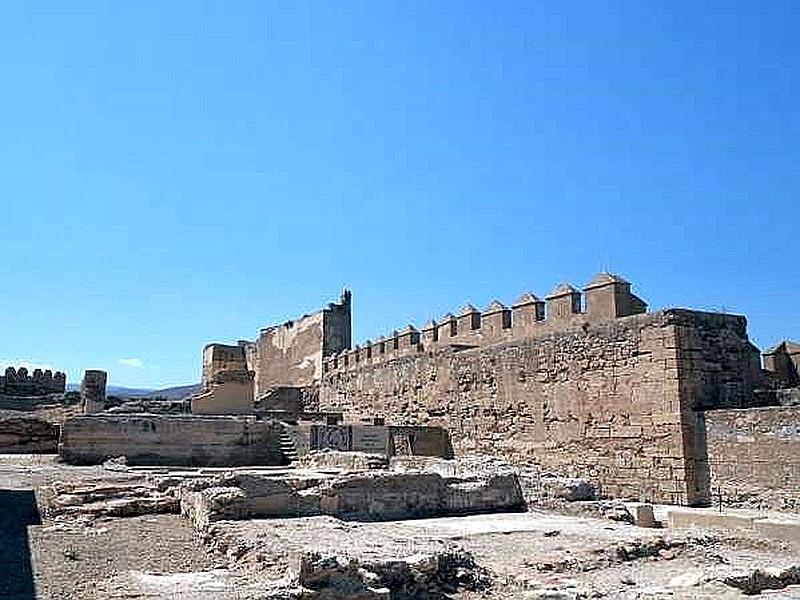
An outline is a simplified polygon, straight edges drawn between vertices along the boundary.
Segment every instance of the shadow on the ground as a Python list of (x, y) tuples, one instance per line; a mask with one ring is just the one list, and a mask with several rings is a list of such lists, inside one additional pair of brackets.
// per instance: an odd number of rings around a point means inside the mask
[(0, 600), (30, 600), (36, 598), (27, 527), (41, 523), (34, 492), (30, 490), (12, 490), (0, 489)]

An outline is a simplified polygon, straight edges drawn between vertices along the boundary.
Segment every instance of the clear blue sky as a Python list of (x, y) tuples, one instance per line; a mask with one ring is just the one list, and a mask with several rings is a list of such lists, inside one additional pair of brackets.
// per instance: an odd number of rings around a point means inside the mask
[(202, 345), (254, 337), (260, 327), (314, 310), (352, 286), (356, 341), (472, 303), (483, 306), (496, 297), (509, 304), (525, 289), (544, 295), (563, 279), (582, 286), (601, 268), (624, 274), (652, 307), (683, 306), (747, 314), (752, 340), (762, 348), (785, 337), (800, 339), (800, 243), (800, 5), (792, 2), (660, 2), (99, 2), (5, 3), (0, 16), (0, 192), (2, 200), (0, 247), (5, 268), (0, 289), (0, 362), (25, 361), (64, 369), (75, 383), (85, 368), (107, 368), (111, 384), (149, 387), (198, 381)]

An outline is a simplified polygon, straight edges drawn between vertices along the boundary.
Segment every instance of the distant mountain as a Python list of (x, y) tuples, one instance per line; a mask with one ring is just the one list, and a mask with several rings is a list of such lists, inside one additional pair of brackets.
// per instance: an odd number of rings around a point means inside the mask
[(201, 387), (201, 384), (188, 384), (190, 385), (177, 386), (150, 391), (146, 395), (138, 397), (150, 397), (148, 398), (159, 397), (174, 400), (178, 400), (186, 398), (200, 391)]
[[(107, 387), (107, 395), (128, 398), (151, 398), (158, 397), (173, 400), (179, 400), (192, 395), (200, 390), (200, 384), (192, 384), (159, 389), (153, 389), (131, 388), (111, 385)], [(68, 391), (79, 391), (81, 384), (70, 384), (66, 387)]]

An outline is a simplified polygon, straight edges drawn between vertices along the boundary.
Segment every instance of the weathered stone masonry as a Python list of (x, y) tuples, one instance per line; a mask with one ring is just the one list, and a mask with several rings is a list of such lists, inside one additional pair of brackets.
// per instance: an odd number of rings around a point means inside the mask
[(320, 409), (341, 411), (355, 419), (369, 413), (386, 418), (386, 422), (444, 426), (450, 429), (456, 452), (489, 452), (515, 459), (535, 459), (550, 468), (593, 479), (607, 494), (678, 503), (702, 503), (708, 501), (708, 470), (703, 425), (697, 410), (718, 407), (745, 407), (751, 402), (753, 349), (747, 339), (745, 317), (676, 309), (647, 314), (621, 315), (642, 312), (645, 304), (631, 294), (626, 281), (606, 276), (587, 286), (587, 312), (580, 313), (580, 293), (570, 286), (560, 286), (548, 299), (548, 317), (545, 321), (540, 300), (529, 294), (516, 303), (510, 320), (503, 305), (494, 302), (482, 315), (470, 306), (457, 317), (446, 315), (442, 322), (428, 324), (420, 335), (413, 327), (326, 360), (320, 395)]
[(765, 407), (742, 410), (718, 410), (705, 412), (705, 419), (713, 501), (728, 505), (754, 505), (763, 508), (798, 510), (800, 506), (800, 425), (797, 408), (793, 407)]
[(202, 414), (247, 414), (252, 412), (254, 400), (268, 398), (281, 388), (316, 389), (322, 376), (322, 358), (351, 347), (351, 293), (345, 289), (339, 303), (330, 303), (323, 310), (280, 325), (263, 328), (255, 341), (240, 340), (236, 345), (214, 343), (206, 345), (203, 351), (203, 392), (193, 400), (192, 411)]

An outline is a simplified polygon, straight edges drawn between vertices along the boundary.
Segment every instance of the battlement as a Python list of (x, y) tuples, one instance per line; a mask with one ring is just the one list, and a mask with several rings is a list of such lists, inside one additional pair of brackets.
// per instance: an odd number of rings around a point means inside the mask
[(34, 369), (33, 373), (29, 374), (28, 369), (24, 367), (15, 368), (9, 366), (0, 378), (0, 393), (9, 395), (28, 396), (44, 395), (54, 393), (64, 393), (66, 388), (66, 375), (59, 370), (54, 373), (50, 370)]
[(500, 342), (526, 338), (542, 333), (570, 328), (582, 323), (604, 321), (646, 312), (647, 304), (631, 292), (631, 283), (618, 275), (602, 272), (589, 282), (581, 291), (568, 283), (559, 284), (544, 300), (531, 292), (523, 293), (510, 307), (495, 299), (482, 311), (468, 303), (454, 314), (448, 312), (438, 320), (431, 319), (423, 325), (421, 331), (411, 324), (401, 330), (325, 357), (323, 363), (323, 373), (351, 370), (366, 364), (376, 364), (396, 358), (449, 348), (455, 350), (485, 346)]

